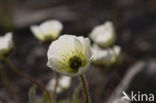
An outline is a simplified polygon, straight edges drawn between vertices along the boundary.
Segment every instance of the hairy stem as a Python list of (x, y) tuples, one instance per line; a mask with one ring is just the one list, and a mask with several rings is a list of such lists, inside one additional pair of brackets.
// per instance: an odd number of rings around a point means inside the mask
[(46, 93), (49, 99), (49, 103), (52, 103), (52, 100), (50, 95), (48, 91), (44, 86), (44, 85), (41, 84), (41, 83), (30, 76), (26, 74), (25, 73), (18, 70), (9, 59), (10, 58), (8, 58), (4, 59), (4, 60), (9, 67), (16, 73), (20, 76), (30, 81), (36, 85), (42, 90)]
[(86, 81), (86, 79), (84, 75), (80, 75), (80, 79), (83, 87), (84, 95), (85, 93), (85, 99), (86, 97), (85, 103), (91, 103), (90, 95), (88, 89), (88, 85)]

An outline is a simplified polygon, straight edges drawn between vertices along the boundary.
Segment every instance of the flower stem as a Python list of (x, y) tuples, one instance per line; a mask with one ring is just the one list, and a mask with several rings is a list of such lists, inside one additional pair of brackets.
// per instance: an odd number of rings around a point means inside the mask
[(4, 60), (7, 65), (16, 73), (20, 76), (30, 81), (36, 85), (42, 90), (46, 93), (49, 99), (49, 103), (52, 103), (52, 100), (50, 95), (48, 91), (44, 86), (45, 85), (43, 85), (38, 81), (28, 75), (23, 72), (19, 71), (11, 62), (9, 59), (10, 58), (5, 58)]
[(86, 79), (84, 75), (80, 75), (80, 79), (83, 87), (84, 95), (85, 93), (85, 99), (86, 97), (85, 103), (91, 103), (90, 95), (88, 89), (88, 85), (86, 81)]
[(15, 85), (11, 82), (7, 76), (6, 70), (5, 69), (1, 63), (0, 64), (0, 76), (4, 85), (4, 87), (5, 87), (8, 94), (12, 99), (15, 99), (13, 100), (17, 103), (21, 103), (21, 102), (18, 91), (17, 92), (17, 88), (15, 88)]
[(53, 102), (54, 103), (56, 102), (56, 93), (59, 81), (59, 75), (56, 71), (54, 74), (55, 82), (54, 90), (52, 94), (52, 98)]

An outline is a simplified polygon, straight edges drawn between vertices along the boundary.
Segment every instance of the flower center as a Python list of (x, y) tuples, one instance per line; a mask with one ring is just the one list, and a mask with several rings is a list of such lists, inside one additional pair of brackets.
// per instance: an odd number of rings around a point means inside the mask
[(77, 72), (79, 68), (82, 64), (82, 60), (77, 56), (74, 56), (70, 58), (69, 61), (69, 65), (73, 70)]

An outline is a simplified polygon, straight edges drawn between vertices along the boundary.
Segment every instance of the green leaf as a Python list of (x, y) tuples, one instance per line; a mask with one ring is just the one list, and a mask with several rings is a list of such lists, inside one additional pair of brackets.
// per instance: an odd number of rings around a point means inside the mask
[(44, 91), (44, 99), (45, 103), (49, 103), (49, 99), (46, 93)]
[(29, 102), (27, 103), (35, 103), (36, 102), (35, 98), (36, 92), (36, 86), (34, 84), (29, 90), (28, 97), (29, 95)]
[(65, 100), (61, 100), (57, 103), (66, 103), (66, 101)]

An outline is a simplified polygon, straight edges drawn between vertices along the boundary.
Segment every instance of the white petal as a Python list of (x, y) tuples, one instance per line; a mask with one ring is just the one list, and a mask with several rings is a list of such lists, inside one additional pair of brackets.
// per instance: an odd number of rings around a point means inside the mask
[[(71, 83), (71, 77), (67, 76), (61, 76), (59, 79), (58, 85), (56, 91), (58, 93), (62, 92), (64, 89), (68, 89), (70, 87)], [(49, 82), (47, 86), (47, 89), (50, 91), (54, 91), (56, 80), (55, 78), (52, 78)]]
[(62, 76), (59, 81), (59, 86), (63, 88), (69, 88), (71, 83), (71, 77), (67, 76)]
[(77, 38), (81, 41), (83, 48), (83, 52), (87, 59), (88, 60), (90, 60), (91, 56), (90, 44), (90, 40), (87, 38), (83, 38), (82, 36)]
[(57, 40), (53, 42), (52, 43), (49, 48), (48, 52), (48, 56), (49, 58), (51, 57), (55, 57), (59, 59), (63, 58), (62, 57), (62, 56), (71, 57), (76, 50), (82, 51), (82, 45), (80, 41), (75, 37), (77, 36), (67, 35), (62, 35), (64, 36), (59, 36), (61, 37)]
[(68, 66), (66, 66), (66, 64), (62, 61), (58, 60), (60, 59), (54, 58), (48, 58), (48, 61), (47, 66), (58, 72), (62, 73), (66, 73), (66, 68), (68, 68)]
[(63, 27), (63, 26), (59, 21), (55, 20), (50, 20), (48, 21), (47, 21), (41, 24), (39, 28), (41, 29), (42, 33), (46, 35), (53, 34), (55, 36), (56, 36), (62, 31)]
[(12, 34), (13, 33), (9, 32), (7, 33), (3, 36), (0, 37), (0, 57), (1, 57), (8, 53), (13, 47), (13, 39), (12, 41), (13, 37), (12, 39)]
[(96, 43), (102, 47), (107, 47), (111, 45), (115, 42), (116, 37), (115, 36), (115, 32), (114, 27), (112, 23), (113, 22), (107, 21), (105, 24), (101, 25), (95, 27), (90, 34), (91, 39)]
[(31, 30), (35, 36), (37, 38), (41, 41), (51, 40), (55, 40), (59, 35), (63, 28), (63, 27), (62, 23), (57, 20), (48, 20), (50, 21), (46, 21), (41, 24), (38, 26), (34, 25), (36, 26), (31, 26)]
[(121, 49), (121, 47), (116, 45), (113, 47), (115, 55), (118, 55), (116, 56), (120, 55)]
[(88, 70), (90, 66), (90, 61), (87, 63), (88, 64), (83, 67), (79, 68), (79, 72), (78, 70), (77, 74), (73, 75), (75, 76), (79, 76), (78, 75), (82, 74)]
[(38, 26), (31, 26), (31, 30), (36, 38), (37, 38), (42, 41), (44, 41), (44, 36), (42, 32), (39, 28)]
[(115, 46), (112, 48), (102, 49), (100, 48), (96, 45), (94, 45), (91, 50), (92, 50), (92, 54), (94, 58), (93, 63), (100, 65), (104, 65), (108, 66), (115, 62), (117, 59), (120, 53), (120, 49), (119, 51), (120, 47), (119, 46)]

